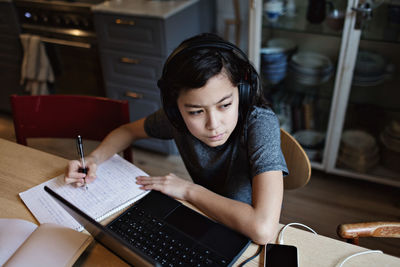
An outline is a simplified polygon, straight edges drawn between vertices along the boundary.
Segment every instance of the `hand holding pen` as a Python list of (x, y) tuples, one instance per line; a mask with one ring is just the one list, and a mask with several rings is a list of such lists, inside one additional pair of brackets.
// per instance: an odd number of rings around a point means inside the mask
[[(79, 173), (80, 172), (87, 174), (87, 170), (84, 157), (84, 153), (82, 139), (80, 135), (78, 135), (77, 138), (77, 146), (78, 154), (80, 158), (81, 162), (81, 166), (83, 166), (79, 169)], [(84, 184), (86, 191), (88, 188), (86, 181), (86, 177), (84, 177)]]

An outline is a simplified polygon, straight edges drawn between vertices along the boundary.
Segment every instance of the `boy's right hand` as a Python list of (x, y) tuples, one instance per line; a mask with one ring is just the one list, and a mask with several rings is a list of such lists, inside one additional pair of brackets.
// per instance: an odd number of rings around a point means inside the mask
[(64, 180), (66, 184), (73, 184), (77, 187), (80, 187), (84, 185), (84, 178), (88, 184), (92, 182), (96, 179), (96, 175), (97, 165), (92, 159), (91, 157), (87, 157), (89, 158), (85, 158), (87, 171), (87, 174), (78, 171), (81, 167), (82, 168), (81, 162), (77, 160), (73, 160), (69, 161), (67, 168), (66, 168)]

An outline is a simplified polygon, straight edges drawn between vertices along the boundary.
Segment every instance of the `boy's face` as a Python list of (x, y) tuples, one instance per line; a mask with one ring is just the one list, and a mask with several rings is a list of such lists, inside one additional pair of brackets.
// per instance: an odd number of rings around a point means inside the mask
[(191, 134), (207, 145), (211, 147), (219, 146), (225, 143), (237, 125), (239, 108), (239, 103), (238, 88), (231, 83), (225, 73), (221, 73), (209, 79), (205, 86), (197, 89), (186, 90), (181, 92), (177, 100), (179, 110), (187, 127)]

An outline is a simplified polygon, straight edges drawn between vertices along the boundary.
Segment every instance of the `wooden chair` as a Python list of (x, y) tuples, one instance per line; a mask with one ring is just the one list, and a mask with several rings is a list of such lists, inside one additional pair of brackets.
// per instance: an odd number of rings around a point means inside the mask
[(241, 26), (240, 11), (240, 7), (239, 0), (232, 0), (233, 4), (234, 14), (234, 18), (225, 19), (225, 25), (224, 36), (225, 40), (229, 40), (229, 34), (230, 26), (233, 25), (234, 27), (235, 44), (238, 46), (240, 45)]
[(288, 176), (284, 177), (284, 189), (294, 189), (299, 188), (305, 185), (309, 182), (311, 175), (311, 165), (308, 157), (303, 149), (296, 139), (287, 132), (281, 128), (281, 148), (284, 155), (289, 172)]
[(342, 224), (338, 225), (337, 229), (337, 233), (340, 238), (346, 239), (348, 243), (359, 245), (359, 237), (379, 237), (400, 238), (400, 222), (365, 222), (363, 223), (358, 223)]
[[(27, 145), (27, 138), (76, 138), (79, 134), (84, 139), (100, 141), (112, 130), (121, 125), (129, 122), (129, 108), (128, 101), (124, 100), (115, 100), (101, 97), (74, 95), (48, 95), (26, 96), (10, 95), (16, 138), (18, 144)], [(129, 147), (123, 153), (125, 159), (132, 162), (132, 153)]]

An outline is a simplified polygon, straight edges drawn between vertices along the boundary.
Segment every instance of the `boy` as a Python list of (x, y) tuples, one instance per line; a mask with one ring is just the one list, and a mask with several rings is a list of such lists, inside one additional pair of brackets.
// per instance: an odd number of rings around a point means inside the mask
[(84, 177), (89, 184), (96, 178), (96, 169), (99, 164), (130, 145), (135, 140), (151, 137), (166, 139), (174, 139), (186, 167), (194, 182), (190, 182), (170, 173), (164, 176), (137, 177), (137, 183), (145, 190), (158, 190), (172, 197), (187, 201), (212, 218), (244, 234), (258, 244), (265, 244), (273, 239), (276, 234), (282, 204), (283, 186), (283, 177), (288, 171), (280, 146), (280, 132), (279, 123), (275, 115), (264, 101), (258, 75), (244, 53), (237, 47), (213, 34), (202, 34), (184, 41), (174, 50), (165, 63), (162, 76), (158, 83), (161, 93), (163, 108), (147, 117), (120, 127), (111, 132), (95, 150), (85, 159), (89, 170), (87, 175), (78, 172), (81, 163), (75, 160), (70, 162), (65, 175), (65, 182), (82, 186)]

